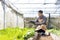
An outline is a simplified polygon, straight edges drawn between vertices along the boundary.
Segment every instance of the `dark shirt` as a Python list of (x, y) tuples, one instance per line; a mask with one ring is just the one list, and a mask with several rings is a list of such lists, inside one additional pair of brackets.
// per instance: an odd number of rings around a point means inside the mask
[[(46, 24), (47, 18), (44, 16), (40, 17), (39, 16), (36, 20), (35, 24)], [(43, 19), (42, 23), (38, 22), (40, 21), (37, 21), (41, 19)]]

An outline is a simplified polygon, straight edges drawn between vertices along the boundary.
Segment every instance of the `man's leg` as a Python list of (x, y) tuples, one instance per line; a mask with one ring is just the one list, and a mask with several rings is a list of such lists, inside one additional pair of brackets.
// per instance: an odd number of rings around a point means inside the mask
[(36, 28), (36, 30), (40, 30), (41, 25), (38, 25)]
[(41, 25), (40, 29), (41, 29), (45, 31), (47, 30), (47, 29), (46, 25)]
[(45, 35), (46, 30), (46, 28), (47, 30), (46, 25), (40, 25), (36, 28), (36, 32), (39, 33), (41, 34), (39, 35)]
[(40, 30), (41, 29), (46, 31), (47, 28), (46, 25), (38, 25), (36, 29), (36, 30)]

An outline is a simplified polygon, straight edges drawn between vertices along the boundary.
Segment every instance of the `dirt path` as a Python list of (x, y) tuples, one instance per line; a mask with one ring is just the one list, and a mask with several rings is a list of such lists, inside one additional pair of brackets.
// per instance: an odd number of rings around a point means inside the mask
[(54, 40), (60, 40), (60, 37), (54, 34), (51, 34), (51, 36), (53, 39)]
[[(57, 35), (54, 34), (51, 34), (51, 36), (44, 36), (40, 37), (40, 39), (38, 40), (60, 40), (60, 36), (59, 38)], [(28, 39), (30, 40), (34, 39), (32, 38)]]
[(54, 34), (51, 34), (51, 36), (41, 37), (40, 40), (60, 40), (60, 37)]

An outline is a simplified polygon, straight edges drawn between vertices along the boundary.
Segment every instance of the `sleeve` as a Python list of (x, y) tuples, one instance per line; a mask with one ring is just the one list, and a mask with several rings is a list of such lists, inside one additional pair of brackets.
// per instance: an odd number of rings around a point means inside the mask
[(43, 17), (43, 22), (40, 24), (46, 24), (47, 20), (46, 16), (44, 19)]
[(35, 22), (38, 22), (38, 19), (36, 19)]
[(38, 17), (35, 21), (36, 26), (37, 25), (38, 25), (42, 24), (38, 21)]
[(46, 24), (47, 18), (45, 17), (44, 16), (43, 21), (42, 23), (38, 22), (38, 19), (35, 20), (35, 24), (37, 25), (42, 24)]

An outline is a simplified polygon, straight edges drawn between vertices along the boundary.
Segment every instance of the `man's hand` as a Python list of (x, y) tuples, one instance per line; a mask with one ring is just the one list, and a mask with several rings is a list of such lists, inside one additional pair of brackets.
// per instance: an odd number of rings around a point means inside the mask
[(43, 22), (43, 19), (41, 19), (37, 20), (41, 23)]

